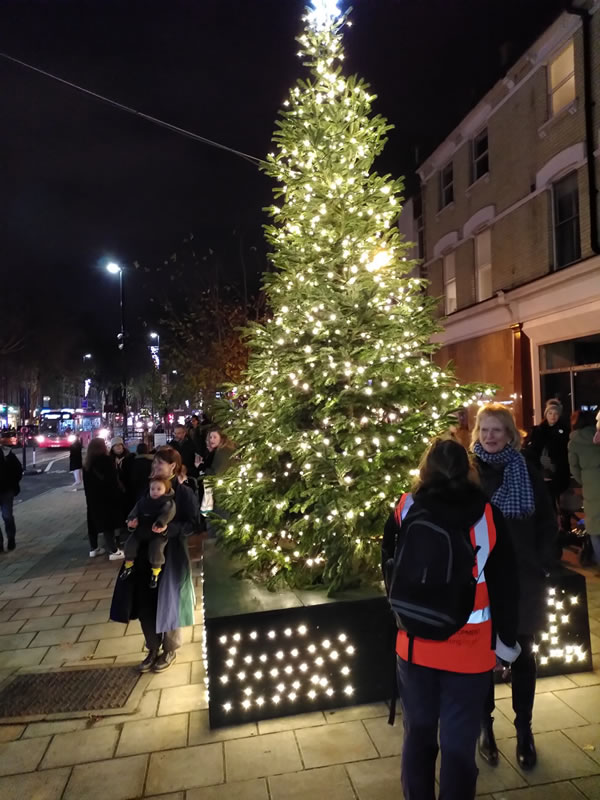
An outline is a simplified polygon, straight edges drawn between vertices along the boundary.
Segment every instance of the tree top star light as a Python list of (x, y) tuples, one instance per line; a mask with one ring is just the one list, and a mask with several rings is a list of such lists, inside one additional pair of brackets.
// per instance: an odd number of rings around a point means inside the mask
[(410, 246), (403, 241), (396, 224), (401, 205), (402, 182), (372, 171), (373, 161), (385, 145), (389, 125), (381, 116), (370, 116), (374, 96), (362, 80), (342, 74), (342, 29), (346, 21), (334, 2), (316, 2), (305, 14), (299, 54), (310, 74), (289, 92), (274, 135), (275, 151), (267, 156), (265, 170), (277, 183), (271, 223), (266, 229), (274, 271), (265, 275), (264, 286), (271, 314), (264, 324), (254, 324), (249, 332), (250, 360), (244, 381), (235, 389), (243, 403), (222, 419), (237, 447), (233, 468), (214, 484), (216, 501), (231, 513), (223, 528), (224, 542), (244, 558), (248, 572), (274, 585), (283, 579), (294, 585), (322, 585), (333, 591), (379, 577), (379, 546), (384, 522), (401, 492), (409, 486), (421, 453), (434, 434), (449, 428), (452, 410), (476, 399), (477, 387), (460, 387), (451, 374), (432, 363), (435, 301), (426, 296), (417, 263), (408, 259)]

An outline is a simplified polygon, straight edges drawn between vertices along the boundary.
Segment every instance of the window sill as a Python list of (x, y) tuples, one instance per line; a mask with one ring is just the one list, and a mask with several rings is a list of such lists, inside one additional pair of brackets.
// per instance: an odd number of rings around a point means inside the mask
[(490, 175), (489, 171), (483, 175), (472, 183), (470, 184), (465, 193), (466, 197), (470, 197), (472, 190), (482, 184), (489, 184), (490, 180)]
[(446, 211), (450, 209), (454, 209), (455, 205), (454, 201), (451, 202), (439, 210), (436, 214), (436, 222), (440, 220), (441, 215), (445, 213)]
[(538, 135), (540, 139), (544, 139), (548, 134), (548, 132), (556, 122), (569, 115), (574, 115), (578, 110), (578, 100), (576, 97), (572, 102), (559, 111), (558, 113), (551, 117), (542, 125), (538, 129)]

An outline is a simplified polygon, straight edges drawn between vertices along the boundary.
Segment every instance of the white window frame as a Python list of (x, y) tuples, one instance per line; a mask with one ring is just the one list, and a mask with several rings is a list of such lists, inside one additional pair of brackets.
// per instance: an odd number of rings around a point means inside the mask
[[(492, 282), (492, 255), (491, 228), (488, 227), (475, 235), (475, 261), (476, 295), (477, 302), (481, 302), (492, 297), (493, 293)], [(481, 237), (489, 236), (489, 259), (484, 259), (480, 256), (483, 249), (481, 246)], [(484, 291), (484, 280), (489, 281), (489, 291)]]
[[(487, 126), (481, 129), (471, 140), (471, 183), (475, 183), (475, 182), (489, 173), (489, 140), (488, 129)], [(475, 141), (484, 134), (485, 132), (486, 144), (486, 149), (484, 153), (476, 157), (475, 152)], [(487, 169), (479, 175), (477, 173), (477, 164), (485, 158), (487, 159)]]
[[(575, 70), (575, 55), (574, 40), (571, 39), (549, 60), (547, 68), (548, 111), (549, 118), (554, 117), (570, 105), (576, 99)], [(573, 58), (573, 70), (555, 86), (552, 85), (552, 65), (569, 49), (571, 49)], [(557, 92), (567, 83), (572, 79), (573, 81), (573, 97), (559, 108), (554, 111), (553, 104), (553, 99)]]
[[(454, 184), (453, 165), (453, 161), (449, 161), (440, 169), (439, 176), (439, 209), (440, 211), (454, 202)], [(451, 170), (451, 178), (448, 183), (444, 184), (444, 173), (449, 167)], [(446, 200), (446, 193), (448, 190), (451, 194), (450, 199)]]
[(449, 315), (457, 311), (457, 298), (456, 275), (456, 265), (455, 250), (444, 256), (443, 261), (444, 302), (445, 315)]
[[(560, 270), (573, 264), (578, 263), (581, 259), (581, 213), (579, 191), (579, 183), (577, 170), (572, 170), (554, 180), (551, 187), (552, 207), (552, 232), (553, 254), (553, 270)], [(557, 185), (561, 183), (575, 175), (577, 202), (577, 215), (572, 217), (568, 220), (562, 220), (559, 224), (556, 215), (556, 191)], [(570, 262), (558, 264), (557, 231), (558, 225), (564, 225), (574, 220), (577, 220), (578, 248), (578, 256)]]

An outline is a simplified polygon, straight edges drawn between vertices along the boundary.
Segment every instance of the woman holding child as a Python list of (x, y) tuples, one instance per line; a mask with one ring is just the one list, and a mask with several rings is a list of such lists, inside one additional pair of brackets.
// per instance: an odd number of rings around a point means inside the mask
[(199, 507), (196, 494), (184, 481), (180, 454), (171, 447), (162, 447), (156, 453), (152, 467), (152, 478), (171, 481), (174, 494), (175, 514), (166, 531), (165, 563), (157, 579), (157, 588), (152, 588), (152, 569), (148, 555), (148, 540), (139, 542), (133, 568), (125, 579), (116, 581), (110, 615), (111, 620), (126, 623), (133, 619), (139, 618), (149, 653), (139, 667), (141, 672), (166, 670), (176, 659), (176, 651), (182, 644), (181, 628), (194, 624), (195, 595), (187, 546), (187, 537), (199, 528)]

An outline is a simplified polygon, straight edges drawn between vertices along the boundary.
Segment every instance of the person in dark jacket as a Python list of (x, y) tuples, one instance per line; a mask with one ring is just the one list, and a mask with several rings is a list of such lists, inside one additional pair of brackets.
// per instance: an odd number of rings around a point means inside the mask
[(83, 452), (83, 446), (79, 434), (71, 434), (72, 440), (69, 449), (69, 471), (73, 473), (74, 483), (72, 488), (73, 492), (82, 487)]
[(117, 560), (124, 558), (124, 554), (117, 544), (118, 531), (124, 527), (125, 519), (123, 512), (123, 493), (119, 483), (116, 469), (113, 461), (107, 451), (106, 443), (103, 438), (98, 437), (91, 440), (87, 450), (83, 479), (88, 515), (88, 535), (90, 543), (90, 557), (92, 558), (105, 554), (105, 549), (98, 546), (98, 534), (103, 533), (105, 543), (109, 550), (109, 560)]
[(198, 474), (198, 468), (196, 462), (196, 451), (194, 443), (188, 434), (186, 427), (183, 425), (176, 425), (174, 429), (174, 438), (169, 442), (169, 446), (175, 449), (180, 453), (183, 465), (185, 466), (187, 475), (191, 478), (196, 478)]
[(596, 421), (593, 411), (578, 411), (577, 419), (569, 443), (569, 457), (570, 467), (574, 478), (581, 485), (583, 493), (585, 524), (586, 531), (590, 538), (596, 562), (600, 568), (600, 447), (593, 442), (596, 434)]
[[(557, 519), (540, 471), (520, 453), (521, 437), (511, 411), (502, 404), (491, 403), (479, 408), (473, 433), (472, 447), (484, 492), (503, 512), (516, 554), (520, 587), (518, 639), (522, 653), (512, 666), (512, 697), (517, 737), (517, 759), (521, 767), (530, 768), (535, 765), (537, 758), (531, 726), (536, 680), (536, 663), (533, 649), (534, 635), (543, 629), (546, 623), (546, 577), (555, 558), (557, 534)], [(494, 687), (490, 680), (479, 745), (480, 753), (492, 766), (498, 764), (498, 754), (493, 731)]]
[[(517, 658), (517, 611), (519, 591), (514, 550), (501, 512), (490, 504), (480, 487), (465, 447), (451, 439), (435, 440), (421, 461), (418, 481), (412, 494), (403, 496), (396, 513), (391, 514), (385, 526), (382, 548), (382, 564), (385, 581), (390, 577), (387, 567), (396, 550), (403, 545), (405, 512), (426, 511), (430, 521), (446, 531), (462, 531), (473, 547), (474, 568), (479, 576), (473, 611), (467, 623), (447, 640), (437, 641), (415, 637), (407, 647), (407, 633), (399, 630), (397, 642), (398, 687), (403, 710), (404, 738), (402, 760), (402, 783), (405, 800), (418, 800), (435, 797), (435, 764), (438, 752), (438, 727), (441, 752), (440, 795), (447, 800), (472, 800), (475, 796), (477, 776), (475, 753), (480, 727), (481, 713), (497, 655), (507, 661)], [(482, 547), (475, 554), (475, 542)]]
[(149, 446), (145, 443), (141, 443), (137, 445), (136, 454), (131, 466), (131, 480), (132, 488), (136, 501), (147, 491), (154, 456), (149, 453)]
[[(16, 527), (13, 510), (14, 499), (20, 492), (20, 483), (23, 473), (22, 465), (10, 448), (4, 445), (0, 445), (0, 507), (5, 529), (8, 550), (14, 550), (16, 546)], [(0, 529), (0, 552), (4, 552), (4, 543)]]
[(206, 442), (209, 423), (201, 421), (200, 417), (194, 414), (191, 418), (191, 423), (188, 435), (194, 445), (195, 453), (199, 455), (202, 460), (204, 460), (208, 452), (207, 441)]
[(531, 457), (543, 473), (544, 481), (558, 513), (560, 508), (560, 496), (570, 485), (570, 473), (568, 457), (568, 446), (570, 430), (568, 423), (562, 418), (563, 408), (558, 400), (551, 399), (546, 402), (543, 422), (533, 428), (525, 444), (524, 451), (527, 457)]
[(151, 568), (148, 558), (147, 544), (142, 543), (136, 561), (136, 568), (130, 580), (116, 580), (110, 614), (110, 620), (127, 623), (132, 619), (139, 618), (149, 653), (139, 666), (141, 672), (166, 670), (176, 659), (176, 651), (182, 644), (182, 627), (194, 625), (195, 594), (186, 538), (199, 529), (199, 507), (196, 493), (185, 482), (181, 482), (181, 455), (169, 445), (158, 449), (153, 462), (152, 476), (171, 480), (175, 495), (176, 515), (167, 528), (167, 545), (165, 549), (165, 563), (158, 580), (158, 590), (150, 589)]

